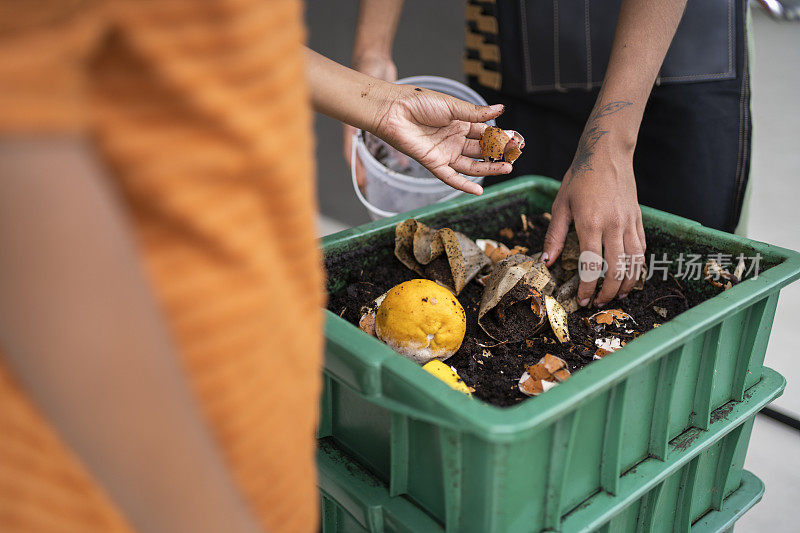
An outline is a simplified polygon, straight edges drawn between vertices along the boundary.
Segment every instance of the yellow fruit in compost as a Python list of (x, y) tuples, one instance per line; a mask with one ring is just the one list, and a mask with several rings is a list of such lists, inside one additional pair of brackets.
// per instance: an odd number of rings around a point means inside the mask
[(444, 360), (454, 354), (460, 346), (466, 331), (466, 319), (464, 309), (451, 291), (428, 279), (416, 279), (396, 285), (387, 293), (376, 314), (375, 331), (378, 338), (399, 353), (422, 365), (433, 359)]
[(448, 365), (438, 360), (432, 360), (424, 365), (423, 364), (423, 369), (430, 373), (457, 391), (467, 394), (471, 394), (470, 390), (457, 373)]

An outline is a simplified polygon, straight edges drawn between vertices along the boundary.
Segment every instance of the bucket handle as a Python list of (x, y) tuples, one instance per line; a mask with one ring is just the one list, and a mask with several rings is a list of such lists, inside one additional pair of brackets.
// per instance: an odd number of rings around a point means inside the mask
[(353, 135), (350, 160), (351, 176), (354, 189), (357, 197), (362, 204), (370, 211), (385, 218), (394, 216), (398, 213), (383, 210), (372, 205), (363, 195), (358, 185), (356, 171), (356, 151), (359, 132), (361, 130), (357, 130)]
[[(375, 207), (365, 198), (358, 185), (356, 171), (356, 153), (359, 131), (358, 129), (353, 135), (350, 159), (351, 178), (356, 195), (360, 202), (370, 211), (385, 218), (392, 217), (399, 213), (388, 211)], [(464, 192), (457, 189), (451, 193), (439, 199), (435, 203), (443, 202), (455, 198)]]

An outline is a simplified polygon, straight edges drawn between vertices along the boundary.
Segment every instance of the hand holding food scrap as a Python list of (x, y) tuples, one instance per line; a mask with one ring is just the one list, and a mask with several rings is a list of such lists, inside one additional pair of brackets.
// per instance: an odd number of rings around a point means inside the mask
[[(742, 264), (731, 273), (711, 259), (703, 270), (707, 281), (699, 281), (700, 288), (684, 286), (673, 275), (646, 280), (646, 273), (638, 280), (631, 295), (602, 310), (579, 307), (575, 300), (579, 283), (577, 235), (570, 231), (564, 250), (558, 260), (548, 268), (542, 260), (541, 246), (550, 214), (530, 216), (521, 215), (519, 222), (486, 237), (473, 239), (448, 227), (435, 229), (411, 218), (395, 226), (394, 259), (379, 267), (379, 275), (361, 273), (361, 281), (351, 284), (344, 292), (355, 296), (358, 326), (455, 389), (497, 405), (512, 405), (529, 396), (538, 396), (569, 379), (574, 372), (621, 349), (637, 337), (722, 290), (732, 287), (742, 279)], [(657, 234), (654, 238), (656, 248), (659, 242)]]

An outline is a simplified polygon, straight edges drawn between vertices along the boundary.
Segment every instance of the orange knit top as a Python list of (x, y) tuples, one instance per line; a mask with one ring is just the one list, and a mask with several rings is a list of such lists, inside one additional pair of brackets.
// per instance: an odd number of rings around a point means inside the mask
[[(302, 10), (298, 0), (5, 0), (0, 3), (0, 135), (85, 132), (95, 138), (130, 211), (147, 271), (178, 344), (199, 404), (242, 492), (268, 531), (314, 531), (317, 521), (314, 457), (314, 437), (318, 404), (323, 294), (319, 252), (316, 247), (311, 116), (304, 74)], [(130, 532), (125, 519), (28, 398), (0, 358), (0, 532)]]

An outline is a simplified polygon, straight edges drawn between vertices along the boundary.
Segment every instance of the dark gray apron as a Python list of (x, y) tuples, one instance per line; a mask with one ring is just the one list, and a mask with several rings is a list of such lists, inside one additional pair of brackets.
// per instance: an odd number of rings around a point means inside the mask
[[(499, 0), (495, 3), (476, 1), (469, 2), (475, 9), (479, 7), (483, 16), (497, 18), (497, 35), (490, 31), (480, 31), (486, 42), (498, 44), (500, 61), (487, 61), (468, 47), (467, 54), (482, 62), (481, 68), (500, 71), (502, 78), (502, 91), (519, 95), (548, 91), (595, 88), (601, 84), (609, 59), (621, 0)], [(690, 0), (655, 84), (679, 83), (736, 78), (736, 63), (735, 0)], [(468, 18), (468, 33), (472, 24), (474, 32), (481, 30)], [(492, 28), (484, 23), (482, 29)]]

